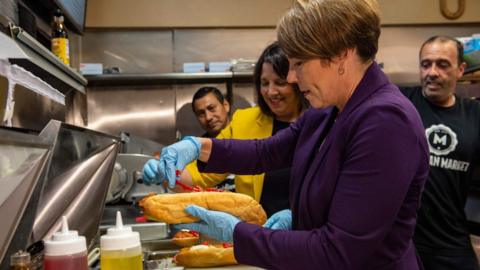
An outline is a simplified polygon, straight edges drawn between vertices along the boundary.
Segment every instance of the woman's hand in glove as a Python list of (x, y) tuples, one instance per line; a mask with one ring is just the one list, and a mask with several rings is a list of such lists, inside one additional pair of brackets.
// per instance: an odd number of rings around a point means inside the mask
[(235, 226), (241, 221), (232, 215), (228, 214), (224, 212), (207, 210), (207, 209), (194, 205), (190, 205), (184, 209), (185, 211), (193, 216), (198, 217), (201, 221), (196, 223), (180, 224), (173, 226), (177, 229), (185, 229), (197, 231), (206, 234), (210, 237), (220, 241), (229, 242), (233, 242), (233, 234)]
[(187, 165), (198, 158), (200, 154), (201, 144), (200, 140), (195, 137), (187, 136), (182, 140), (169, 146), (163, 148), (159, 160), (153, 159), (149, 160), (144, 166), (143, 171), (143, 181), (147, 184), (160, 183), (166, 179), (170, 188), (174, 188), (177, 178), (176, 171), (178, 170), (182, 171), (185, 167)]
[(266, 228), (269, 228), (273, 230), (291, 230), (292, 226), (292, 214), (290, 209), (284, 209), (272, 215), (263, 226)]

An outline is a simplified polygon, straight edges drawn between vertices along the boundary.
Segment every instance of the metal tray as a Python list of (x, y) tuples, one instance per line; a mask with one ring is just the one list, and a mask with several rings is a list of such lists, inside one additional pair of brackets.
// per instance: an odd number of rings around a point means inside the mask
[[(154, 222), (145, 222), (147, 223), (127, 224), (124, 225), (131, 227), (133, 231), (139, 232), (141, 241), (143, 246), (144, 242), (155, 241), (159, 241), (163, 239), (166, 239), (169, 235), (168, 225), (166, 223)], [(106, 233), (108, 228), (114, 227), (116, 225), (101, 225), (100, 228), (100, 234), (102, 235)]]

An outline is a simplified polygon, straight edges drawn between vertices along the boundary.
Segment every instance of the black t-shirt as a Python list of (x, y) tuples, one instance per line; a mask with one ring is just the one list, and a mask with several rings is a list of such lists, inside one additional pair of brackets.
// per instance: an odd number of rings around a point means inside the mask
[(430, 150), (430, 168), (429, 177), (422, 195), (421, 205), (418, 214), (417, 225), (413, 239), (419, 252), (450, 256), (473, 254), (464, 209), (469, 188), (471, 184), (474, 165), (478, 162), (480, 138), (480, 105), (478, 101), (456, 97), (455, 105), (447, 108), (435, 106), (424, 98), (420, 88), (406, 88), (401, 91), (410, 99), (417, 109), (422, 119)]
[[(268, 217), (277, 212), (281, 210), (286, 209), (290, 207), (289, 202), (289, 190), (290, 168), (283, 169), (272, 171), (265, 174), (260, 203), (266, 212)], [(282, 129), (289, 127), (290, 123), (286, 122), (282, 122), (274, 119), (273, 126), (272, 136)]]

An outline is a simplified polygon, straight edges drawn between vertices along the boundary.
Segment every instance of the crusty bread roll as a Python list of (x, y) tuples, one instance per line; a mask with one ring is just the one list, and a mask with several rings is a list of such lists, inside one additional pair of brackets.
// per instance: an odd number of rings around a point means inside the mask
[(200, 245), (181, 249), (179, 253), (175, 257), (175, 264), (186, 267), (213, 267), (218, 266), (238, 264), (235, 259), (234, 254), (233, 247), (229, 247), (225, 248), (220, 245)]
[(178, 246), (183, 247), (190, 247), (199, 243), (200, 240), (200, 236), (198, 232), (184, 229), (182, 229), (175, 234), (172, 239), (172, 243), (173, 243)]
[(174, 238), (171, 240), (173, 244), (174, 244), (180, 247), (190, 247), (199, 243), (200, 240), (199, 237), (190, 237), (186, 238)]
[(196, 192), (192, 193), (162, 194), (158, 195), (148, 196), (142, 199), (139, 204), (144, 210), (145, 215), (156, 220), (170, 224), (187, 223), (191, 223), (199, 220), (183, 211), (189, 205), (195, 205), (203, 207), (210, 210), (214, 210), (229, 213), (246, 222), (261, 225), (265, 224), (266, 218), (266, 214), (262, 207), (254, 199), (247, 195), (238, 193), (226, 192)]

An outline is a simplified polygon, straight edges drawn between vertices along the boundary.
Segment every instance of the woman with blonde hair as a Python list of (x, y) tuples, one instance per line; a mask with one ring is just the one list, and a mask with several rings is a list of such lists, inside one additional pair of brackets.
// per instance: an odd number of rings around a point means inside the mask
[[(197, 159), (200, 170), (213, 172), (226, 170), (238, 173), (256, 173), (291, 166), (290, 193), (291, 212), (281, 212), (272, 216), (264, 227), (246, 223), (227, 213), (212, 211), (193, 205), (184, 210), (202, 220), (198, 223), (182, 224), (178, 227), (198, 230), (222, 241), (233, 241), (237, 262), (272, 269), (350, 269), (419, 270), (412, 239), (420, 197), (428, 174), (428, 148), (421, 120), (414, 107), (388, 79), (374, 60), (377, 51), (380, 28), (378, 5), (374, 0), (314, 0), (297, 2), (292, 10), (283, 17), (278, 26), (278, 40), (290, 60), (290, 69), (287, 79), (291, 83), (296, 83), (313, 108), (307, 111), (291, 126), (264, 140), (248, 141), (204, 139), (191, 137), (170, 146), (161, 156), (159, 171), (173, 185), (176, 177), (168, 172), (183, 163), (177, 161)], [(274, 230), (275, 225), (280, 223), (291, 230)]]

